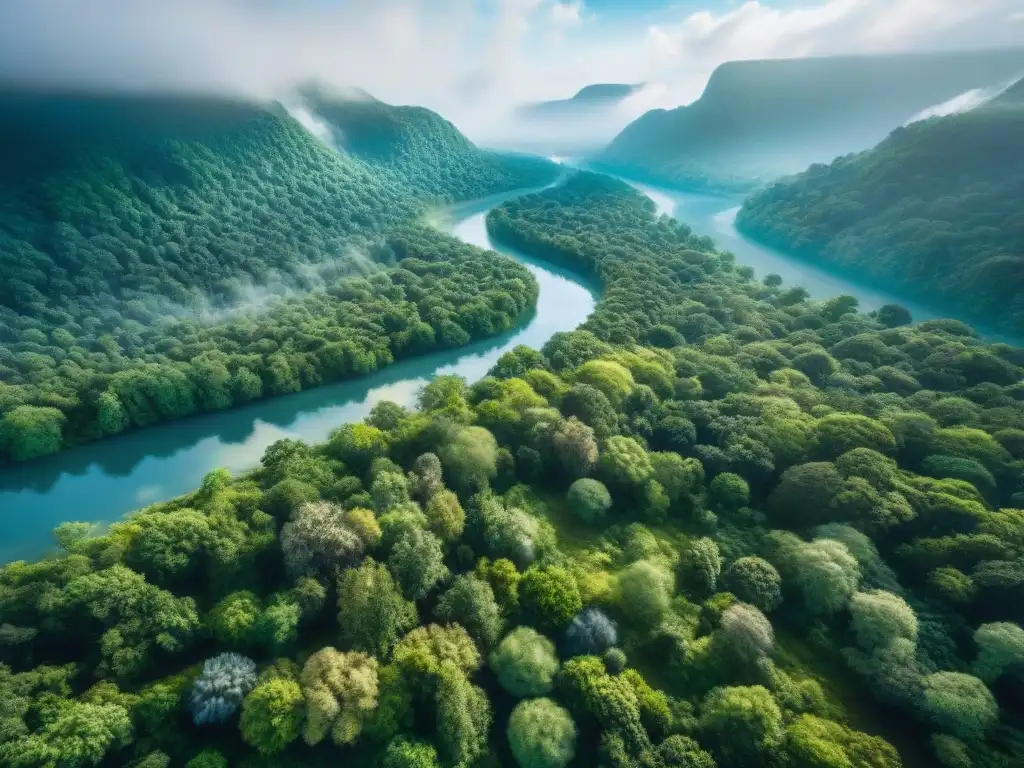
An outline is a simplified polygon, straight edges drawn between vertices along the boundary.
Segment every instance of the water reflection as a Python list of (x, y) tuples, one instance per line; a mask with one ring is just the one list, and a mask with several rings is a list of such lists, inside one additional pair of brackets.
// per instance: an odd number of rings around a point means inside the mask
[(472, 381), (482, 377), (504, 352), (521, 343), (539, 349), (555, 332), (573, 329), (585, 320), (594, 308), (597, 285), (556, 266), (501, 248), (495, 248), (486, 234), (485, 218), (487, 210), (514, 195), (503, 195), (438, 213), (434, 220), (461, 240), (517, 258), (531, 271), (541, 288), (536, 310), (518, 330), (459, 349), (401, 361), (369, 376), (257, 403), (223, 413), (202, 415), (83, 446), (39, 461), (7, 467), (0, 471), (0, 561), (39, 556), (50, 547), (50, 531), (63, 520), (109, 522), (139, 507), (176, 496), (195, 488), (205, 473), (219, 466), (238, 473), (255, 466), (268, 445), (286, 436), (312, 442), (322, 441), (340, 424), (361, 419), (382, 399), (412, 405), (419, 389), (438, 374), (458, 374)]

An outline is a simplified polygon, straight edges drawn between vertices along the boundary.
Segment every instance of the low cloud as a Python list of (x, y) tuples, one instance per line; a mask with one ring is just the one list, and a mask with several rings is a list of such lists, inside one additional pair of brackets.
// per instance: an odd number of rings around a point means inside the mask
[(845, 54), (873, 54), (920, 50), (993, 47), (1021, 43), (1019, 25), (1010, 22), (1020, 0), (831, 0), (780, 7), (775, 3), (753, 0), (727, 11), (700, 10), (687, 15), (678, 22), (652, 25), (647, 32), (651, 54), (662, 74), (650, 79), (664, 84), (663, 100), (686, 103), (698, 97), (712, 68), (726, 61), (741, 59), (783, 58)]
[(240, 94), (258, 98), (278, 98), (297, 82), (314, 79), (336, 85), (362, 88), (389, 102), (422, 104), (438, 110), (478, 140), (496, 135), (510, 110), (522, 103), (565, 97), (593, 82), (646, 82), (650, 85), (621, 106), (623, 120), (653, 106), (675, 106), (697, 98), (713, 68), (726, 60), (1008, 44), (1020, 41), (1019, 0), (806, 0), (800, 3), (748, 2), (728, 10), (708, 0), (706, 10), (685, 13), (668, 3), (653, 26), (606, 20), (583, 0), (174, 0), (28, 0), (0, 3), (0, 79), (38, 85), (67, 85), (135, 90), (174, 90)]

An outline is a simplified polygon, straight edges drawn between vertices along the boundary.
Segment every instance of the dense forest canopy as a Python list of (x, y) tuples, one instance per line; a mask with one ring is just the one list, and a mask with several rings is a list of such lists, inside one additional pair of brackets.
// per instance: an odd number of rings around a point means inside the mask
[(941, 319), (917, 324), (897, 305), (863, 315), (852, 296), (811, 303), (802, 289), (754, 275), (622, 183), (584, 173), (557, 187), (503, 204), (488, 217), (493, 237), (600, 277), (605, 295), (586, 327), (557, 335), (540, 351), (517, 347), (477, 384), (442, 376), (423, 388), (416, 411), (380, 402), (365, 423), (344, 425), (319, 447), (283, 439), (268, 449), (258, 469), (238, 478), (213, 470), (194, 493), (141, 511), (100, 534), (74, 522), (56, 529), (57, 555), (0, 568), (0, 763), (18, 767), (335, 765), (656, 768), (898, 768), (905, 766), (1012, 768), (1024, 762), (1024, 488), (1024, 353), (982, 341), (963, 323)]
[(534, 157), (481, 152), (452, 124), (436, 113), (422, 107), (389, 105), (375, 99), (347, 99), (329, 95), (329, 91), (312, 87), (303, 90), (307, 105), (315, 115), (327, 121), (335, 135), (334, 142), (338, 148), (393, 176), (403, 187), (415, 190), (419, 196), (447, 202), (481, 197), (519, 187), (540, 186), (552, 181), (551, 163)]
[(596, 166), (646, 181), (724, 191), (745, 190), (786, 174), (798, 172), (814, 162), (827, 162), (840, 155), (870, 147), (918, 113), (974, 89), (1000, 86), (1024, 72), (1024, 48), (980, 51), (886, 56), (727, 62), (714, 71), (701, 97), (694, 103), (671, 110), (651, 110), (626, 128), (595, 160)]
[(422, 109), (413, 125), (404, 125), (406, 110), (374, 102), (374, 130), (387, 121), (401, 126), (392, 153), (365, 160), (322, 144), (280, 108), (219, 100), (6, 92), (0, 95), (0, 174), (0, 458), (29, 459), (77, 442), (202, 411), (214, 410), (371, 371), (396, 358), (457, 345), (508, 329), (536, 300), (536, 286), (525, 268), (465, 246), (417, 224), (428, 204), (549, 183), (557, 174), (556, 166), (536, 159), (501, 157), (480, 151), (439, 117)]
[(926, 297), (986, 324), (1019, 334), (1024, 332), (1024, 81), (1019, 82), (1000, 96), (970, 112), (927, 120), (899, 129), (873, 150), (840, 158), (830, 165), (817, 165), (748, 199), (736, 222), (744, 233), (799, 255), (895, 285), (908, 294)]

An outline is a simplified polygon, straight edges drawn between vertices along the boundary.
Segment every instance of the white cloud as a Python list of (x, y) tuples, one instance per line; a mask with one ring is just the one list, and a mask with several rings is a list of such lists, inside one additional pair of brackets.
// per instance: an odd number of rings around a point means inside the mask
[(1005, 17), (1020, 0), (830, 0), (782, 8), (773, 3), (750, 0), (729, 11), (703, 10), (691, 13), (678, 22), (651, 26), (647, 31), (649, 47), (663, 79), (669, 83), (669, 90), (681, 103), (695, 98), (710, 71), (721, 62), (738, 59), (781, 58), (839, 54), (874, 53), (954, 47), (983, 47), (1021, 42), (1006, 28)]
[(550, 11), (552, 22), (559, 27), (563, 27), (579, 25), (583, 19), (584, 4), (582, 0), (575, 0), (567, 2), (556, 2), (551, 6)]
[(0, 79), (24, 79), (126, 88), (225, 91), (268, 97), (299, 80), (314, 78), (338, 85), (359, 86), (388, 101), (423, 104), (438, 110), (475, 136), (485, 137), (505, 118), (505, 108), (530, 101), (565, 97), (592, 82), (646, 82), (650, 85), (623, 104), (623, 119), (654, 105), (674, 106), (697, 97), (713, 67), (730, 59), (1019, 43), (1020, 25), (1007, 20), (1019, 14), (1020, 0), (805, 0), (780, 6), (781, 0), (750, 1), (727, 9), (710, 0), (697, 12), (666, 11), (675, 15), (650, 28), (618, 21), (608, 25), (582, 0), (180, 0), (32, 0), (28, 2), (0, 2)]

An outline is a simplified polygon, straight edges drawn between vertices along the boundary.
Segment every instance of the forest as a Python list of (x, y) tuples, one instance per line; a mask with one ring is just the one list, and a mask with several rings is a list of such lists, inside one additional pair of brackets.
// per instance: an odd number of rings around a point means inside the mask
[(1021, 350), (983, 341), (965, 324), (947, 319), (917, 323), (897, 304), (864, 314), (848, 295), (817, 302), (772, 274), (760, 279), (621, 182), (580, 173), (559, 186), (503, 204), (487, 220), (493, 237), (600, 278), (605, 295), (582, 328), (555, 335), (541, 351), (516, 347), (476, 384), (441, 376), (422, 388), (415, 410), (379, 402), (364, 423), (343, 425), (321, 446), (283, 440), (268, 448), (258, 468), (236, 477), (215, 469), (193, 493), (141, 510), (101, 532), (71, 521), (56, 529), (52, 557), (0, 567), (0, 764), (17, 768), (294, 766), (361, 765), (406, 768), (477, 766), (644, 768), (914, 768), (1012, 768), (1024, 762), (1024, 388)]
[[(215, 410), (372, 371), (398, 358), (463, 344), (511, 328), (536, 300), (536, 286), (526, 269), (432, 231), (420, 223), (427, 206), (551, 182), (558, 170), (548, 161), (483, 153), (435, 114), (420, 110), (392, 158), (344, 153), (319, 142), (278, 106), (267, 107), (209, 99), (114, 97), (9, 92), (0, 95), (0, 129), (9, 138), (0, 152), (0, 461), (32, 459), (70, 445), (189, 414)], [(398, 120), (404, 110), (375, 102), (372, 126)], [(448, 126), (442, 135), (429, 126)]]
[(873, 150), (840, 158), (830, 165), (814, 165), (804, 173), (781, 181), (747, 200), (736, 223), (745, 234), (807, 258), (894, 285), (907, 295), (925, 298), (989, 326), (1017, 334), (1024, 331), (1024, 97), (1024, 80), (972, 112), (922, 121), (899, 129)]

